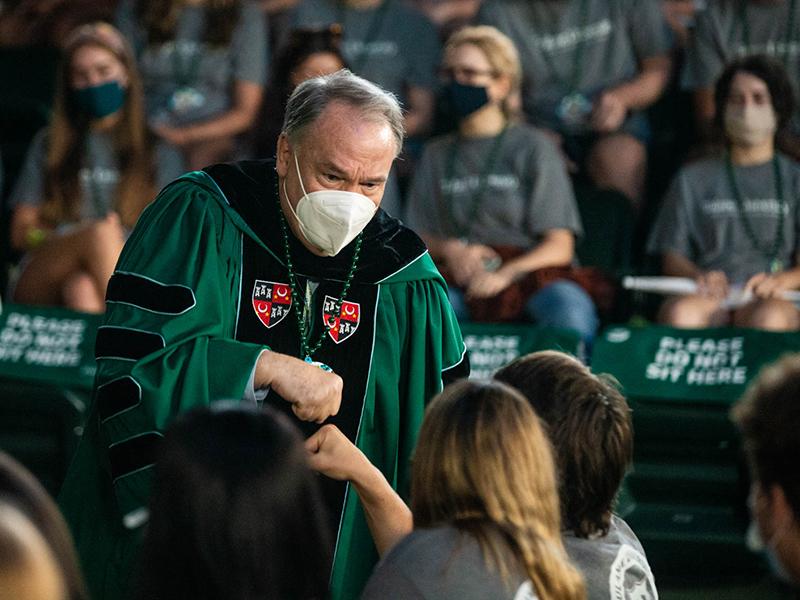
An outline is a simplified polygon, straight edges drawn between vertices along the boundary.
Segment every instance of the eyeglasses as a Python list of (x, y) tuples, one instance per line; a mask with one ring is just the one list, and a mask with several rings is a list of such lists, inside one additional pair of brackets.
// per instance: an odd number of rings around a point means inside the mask
[(498, 76), (497, 70), (487, 69), (476, 69), (468, 67), (457, 67), (443, 67), (440, 71), (441, 76), (447, 79), (463, 79), (470, 80), (481, 77), (490, 77), (494, 78)]

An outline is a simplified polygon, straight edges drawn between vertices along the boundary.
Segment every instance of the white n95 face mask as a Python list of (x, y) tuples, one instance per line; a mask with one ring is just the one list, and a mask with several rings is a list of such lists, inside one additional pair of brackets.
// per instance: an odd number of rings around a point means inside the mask
[(335, 256), (355, 238), (367, 225), (377, 210), (375, 203), (365, 196), (357, 193), (338, 190), (323, 190), (307, 193), (304, 187), (296, 153), (294, 159), (303, 197), (298, 201), (296, 211), (289, 202), (285, 178), (283, 183), (284, 191), (289, 208), (296, 219), (301, 232), (308, 242), (315, 246), (324, 256)]

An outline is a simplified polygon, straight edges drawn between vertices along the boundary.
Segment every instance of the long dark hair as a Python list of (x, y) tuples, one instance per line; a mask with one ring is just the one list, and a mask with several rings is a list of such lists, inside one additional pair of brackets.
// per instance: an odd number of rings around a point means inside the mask
[(791, 83), (785, 69), (781, 63), (774, 59), (763, 55), (749, 55), (729, 63), (717, 81), (715, 88), (715, 98), (714, 133), (719, 143), (727, 145), (724, 124), (724, 113), (730, 94), (733, 80), (738, 73), (743, 72), (754, 76), (763, 81), (766, 85), (769, 92), (773, 109), (775, 113), (777, 126), (776, 135), (776, 145), (780, 148), (785, 147), (785, 138), (788, 126), (795, 108), (795, 98)]
[(77, 556), (68, 527), (55, 503), (37, 479), (12, 457), (0, 450), (0, 499), (14, 506), (27, 517), (38, 530), (49, 546), (62, 572), (69, 600), (88, 600), (88, 595), (79, 566)]
[(146, 128), (143, 91), (132, 51), (120, 32), (107, 23), (98, 22), (79, 27), (67, 38), (64, 54), (57, 78), (53, 115), (49, 131), (47, 162), (45, 174), (45, 202), (42, 208), (42, 217), (53, 225), (79, 218), (81, 193), (79, 175), (85, 155), (86, 141), (90, 123), (88, 117), (83, 114), (72, 99), (70, 77), (72, 58), (78, 49), (88, 45), (103, 48), (115, 56), (124, 66), (128, 80), (128, 88), (120, 119), (111, 132), (121, 177), (116, 189), (114, 207), (126, 227), (133, 227), (140, 213), (154, 194), (154, 164), (152, 150)]
[(281, 132), (287, 100), (294, 88), (291, 81), (293, 72), (311, 56), (321, 53), (327, 53), (336, 56), (344, 67), (348, 67), (341, 50), (342, 31), (340, 25), (334, 24), (326, 28), (300, 28), (292, 30), (284, 47), (276, 57), (273, 66), (271, 79), (264, 97), (257, 126), (254, 131), (255, 139), (255, 149), (258, 156), (273, 156), (276, 150), (277, 141)]
[(189, 412), (177, 419), (163, 440), (156, 465), (150, 508), (150, 520), (144, 539), (138, 599), (242, 600), (323, 598), (327, 589), (330, 555), (325, 511), (313, 472), (308, 468), (300, 434), (283, 416), (267, 409), (225, 403)]

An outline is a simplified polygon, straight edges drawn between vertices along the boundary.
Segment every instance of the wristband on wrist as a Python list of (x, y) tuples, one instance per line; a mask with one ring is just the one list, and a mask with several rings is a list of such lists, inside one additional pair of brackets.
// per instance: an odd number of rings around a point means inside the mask
[(31, 227), (26, 231), (25, 238), (26, 245), (30, 249), (34, 249), (41, 245), (45, 240), (47, 236), (47, 232), (43, 229), (38, 227)]

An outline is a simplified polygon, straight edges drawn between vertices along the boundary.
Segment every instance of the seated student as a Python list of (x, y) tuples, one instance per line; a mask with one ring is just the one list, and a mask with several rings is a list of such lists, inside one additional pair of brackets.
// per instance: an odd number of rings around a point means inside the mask
[(17, 508), (0, 497), (0, 600), (68, 600), (65, 582), (54, 555), (43, 536), (27, 516)]
[[(648, 243), (648, 251), (662, 256), (662, 272), (666, 275), (694, 278), (699, 286), (699, 294), (668, 299), (662, 306), (658, 321), (677, 327), (695, 328), (730, 324), (772, 330), (793, 330), (800, 326), (800, 316), (795, 306), (779, 297), (782, 291), (800, 287), (800, 268), (798, 264), (800, 213), (800, 167), (776, 149), (776, 141), (788, 124), (794, 106), (791, 87), (784, 70), (779, 63), (765, 57), (745, 57), (728, 66), (717, 83), (715, 93), (716, 110), (715, 124), (726, 145), (721, 155), (690, 164), (679, 171), (666, 197)], [(725, 310), (721, 304), (732, 284), (744, 285), (755, 296), (751, 302), (733, 311)]]
[(387, 481), (372, 477), (369, 462), (333, 425), (327, 425), (306, 442), (312, 467), (332, 477), (354, 479), (373, 533), (377, 531), (376, 542), (384, 552), (391, 547), (369, 581), (362, 596), (365, 600), (393, 598), (414, 599), (426, 598), (472, 600), (491, 598), (561, 600), (585, 597), (582, 580), (567, 560), (560, 537), (560, 522), (555, 477), (549, 443), (537, 417), (523, 397), (504, 384), (461, 381), (449, 386), (429, 403), (424, 419), (412, 463), (411, 507), (414, 531), (392, 547), (392, 543), (410, 528), (410, 514), (401, 499), (395, 495), (394, 502), (380, 492), (392, 493)]
[(268, 55), (267, 27), (265, 17), (256, 3), (248, 0), (124, 0), (119, 5), (116, 18), (117, 25), (135, 47), (144, 83), (148, 122), (154, 132), (184, 157), (186, 169), (196, 169), (230, 159), (236, 149), (236, 136), (249, 130), (257, 116), (267, 75)]
[[(698, 13), (695, 27), (688, 46), (681, 81), (682, 87), (693, 92), (698, 133), (701, 142), (711, 142), (716, 105), (714, 98), (714, 85), (728, 63), (747, 55), (768, 55), (781, 62), (785, 68), (796, 93), (800, 90), (800, 53), (798, 49), (798, 28), (800, 24), (800, 4), (793, 0), (709, 0), (707, 7)], [(789, 145), (795, 158), (800, 157), (800, 108), (796, 105), (792, 124), (787, 134), (791, 132)]]
[(162, 185), (179, 174), (181, 167), (160, 154), (156, 157), (146, 133), (141, 87), (132, 53), (119, 32), (106, 23), (95, 23), (76, 29), (67, 40), (57, 82), (54, 110), (51, 125), (35, 136), (10, 199), (13, 212), (11, 227), (11, 245), (17, 251), (26, 252), (11, 297), (19, 303), (59, 305), (87, 312), (103, 312), (106, 288), (126, 236), (158, 185)]
[(405, 107), (405, 130), (409, 137), (421, 136), (428, 132), (433, 114), (436, 83), (436, 69), (439, 61), (440, 45), (435, 28), (424, 15), (401, 0), (301, 0), (295, 10), (293, 22), (294, 27), (320, 27), (338, 23), (343, 29), (342, 49), (349, 68), (354, 72), (396, 95)]
[(265, 158), (275, 156), (278, 138), (282, 130), (287, 99), (298, 84), (312, 77), (331, 74), (347, 66), (340, 49), (341, 39), (341, 28), (337, 25), (322, 29), (294, 29), (289, 32), (287, 42), (276, 57), (272, 67), (272, 76), (262, 104), (260, 115), (252, 131), (254, 139), (254, 148), (256, 156)]
[(426, 146), (410, 189), (407, 223), (420, 234), (450, 284), (451, 301), (458, 317), (480, 320), (493, 317), (504, 302), (497, 301), (501, 294), (515, 299), (505, 318), (528, 318), (547, 325), (575, 329), (584, 339), (592, 339), (597, 326), (596, 310), (587, 293), (574, 282), (561, 279), (528, 286), (530, 273), (545, 267), (569, 265), (574, 257), (574, 238), (581, 233), (580, 219), (565, 166), (552, 142), (541, 132), (515, 119), (514, 99), (518, 88), (520, 68), (518, 56), (511, 40), (491, 26), (464, 28), (448, 39), (443, 62), (451, 102), (460, 119), (457, 132), (432, 139)]
[(800, 354), (793, 354), (764, 369), (750, 386), (743, 397), (734, 407), (731, 414), (743, 437), (743, 446), (751, 474), (750, 508), (755, 524), (758, 545), (766, 552), (771, 568), (780, 579), (796, 587), (800, 587), (800, 471), (797, 467), (800, 456), (800, 405), (797, 400), (800, 395)]
[[(88, 595), (78, 563), (77, 556), (69, 530), (55, 503), (35, 477), (13, 458), (0, 450), (0, 501), (15, 508), (25, 515), (41, 535), (46, 543), (61, 574), (59, 578), (64, 584), (64, 600), (88, 600)], [(0, 582), (0, 598), (5, 587)]]
[(626, 471), (632, 462), (633, 432), (629, 407), (615, 385), (601, 376), (596, 376), (575, 358), (561, 352), (542, 351), (519, 358), (497, 372), (493, 378), (517, 389), (526, 396), (545, 425), (553, 446), (559, 480), (564, 545), (572, 562), (584, 575), (589, 600), (645, 600), (658, 598), (653, 576), (640, 542), (626, 523), (611, 511)]
[(299, 431), (282, 415), (270, 409), (259, 409), (253, 404), (218, 403), (208, 408), (196, 409), (177, 417), (160, 444), (155, 469), (154, 487), (149, 507), (149, 520), (140, 557), (140, 576), (134, 597), (148, 600), (213, 599), (238, 600), (269, 599), (319, 600), (326, 595), (331, 551), (326, 515), (314, 473), (309, 469)]
[(660, 97), (668, 81), (671, 68), (669, 34), (659, 3), (654, 0), (485, 0), (478, 15), (478, 22), (496, 27), (511, 37), (521, 52), (524, 71), (523, 104), (526, 115), (534, 125), (546, 128), (560, 141), (566, 155), (598, 186), (616, 189), (627, 195), (634, 204), (641, 200), (645, 180), (646, 150), (649, 129), (644, 110)]

